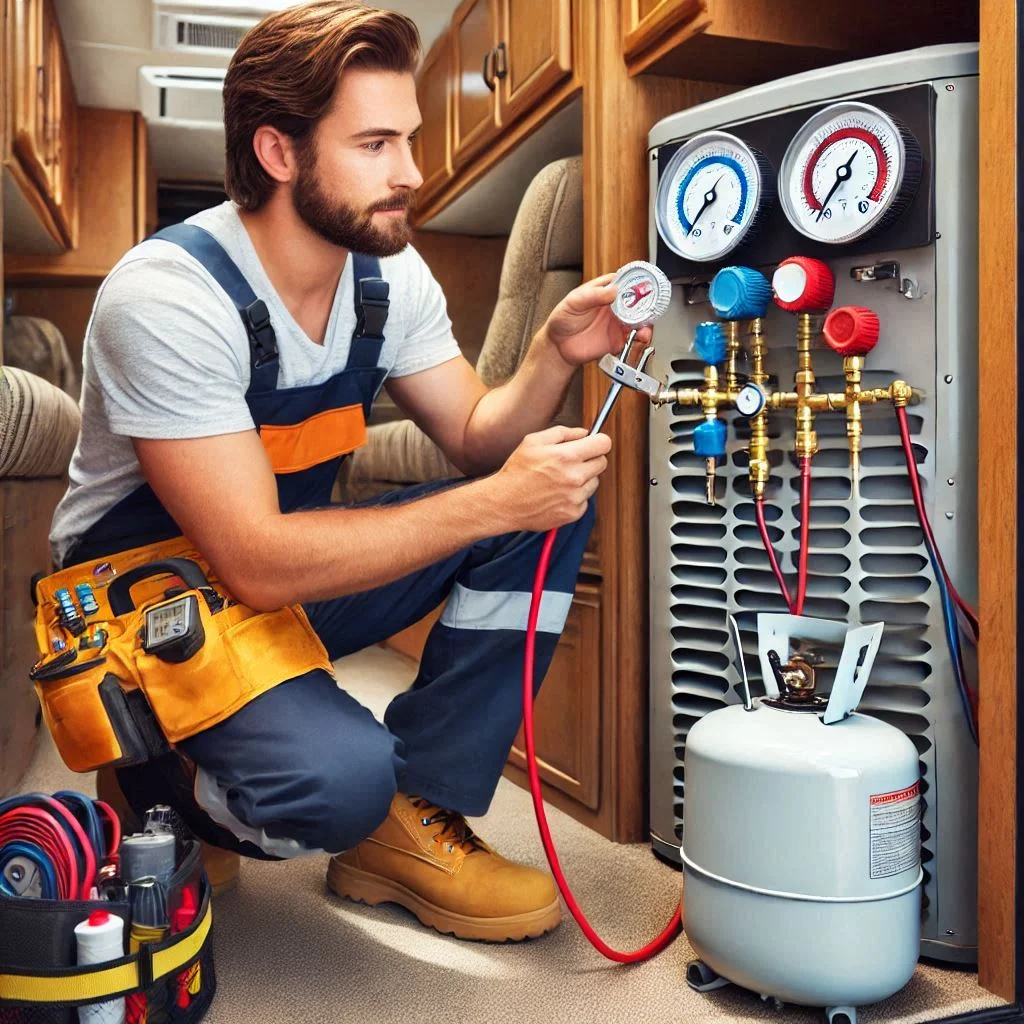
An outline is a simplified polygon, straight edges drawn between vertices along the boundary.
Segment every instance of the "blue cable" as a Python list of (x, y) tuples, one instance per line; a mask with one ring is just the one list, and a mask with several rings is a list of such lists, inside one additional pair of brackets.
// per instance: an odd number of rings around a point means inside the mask
[(48, 856), (42, 848), (36, 844), (28, 841), (14, 841), (4, 845), (0, 854), (0, 892), (10, 896), (15, 895), (4, 879), (2, 873), (7, 864), (16, 857), (22, 857), (31, 861), (38, 869), (42, 877), (42, 898), (52, 900), (61, 898), (55, 870)]

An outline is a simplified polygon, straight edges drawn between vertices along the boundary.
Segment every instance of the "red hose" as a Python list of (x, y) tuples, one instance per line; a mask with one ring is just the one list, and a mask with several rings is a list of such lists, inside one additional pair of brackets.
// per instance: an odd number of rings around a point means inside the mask
[(909, 431), (907, 414), (905, 407), (897, 407), (896, 411), (915, 505), (920, 523), (928, 538), (953, 600), (965, 615), (976, 632), (978, 628), (978, 616), (961, 597), (955, 588), (944, 565), (939, 549), (934, 537), (925, 509), (918, 470)]
[(794, 610), (794, 606), (783, 574), (779, 566), (777, 559), (767, 528), (764, 511), (764, 498), (755, 498), (755, 514), (757, 523), (766, 552), (773, 572), (778, 582), (787, 606), (792, 614)]
[(807, 585), (809, 546), (810, 494), (811, 486), (811, 459), (806, 457), (801, 460), (801, 500), (800, 547), (798, 563), (798, 579), (796, 605), (793, 613), (798, 616), (803, 614)]
[(662, 952), (682, 931), (681, 910), (677, 907), (671, 920), (662, 933), (645, 947), (632, 952), (620, 952), (609, 947), (596, 933), (577, 904), (561, 868), (547, 822), (535, 752), (533, 721), (534, 666), (536, 632), (544, 585), (547, 575), (551, 553), (558, 529), (547, 532), (536, 571), (526, 635), (523, 681), (523, 721), (528, 774), (534, 809), (543, 846), (551, 869), (560, 891), (572, 915), (591, 944), (608, 959), (625, 964), (642, 962)]

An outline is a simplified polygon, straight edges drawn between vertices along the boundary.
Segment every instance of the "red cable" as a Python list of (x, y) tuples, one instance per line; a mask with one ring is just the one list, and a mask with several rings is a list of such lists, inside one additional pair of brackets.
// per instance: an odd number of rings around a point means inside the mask
[(547, 532), (536, 571), (526, 635), (525, 658), (523, 677), (523, 722), (529, 780), (535, 813), (546, 856), (560, 891), (570, 911), (591, 944), (606, 958), (621, 963), (638, 963), (651, 958), (664, 950), (682, 931), (681, 910), (678, 906), (671, 920), (662, 933), (645, 947), (632, 952), (620, 952), (609, 947), (595, 932), (578, 905), (562, 872), (547, 822), (535, 752), (533, 725), (534, 659), (537, 624), (551, 553), (557, 534), (557, 529)]
[(109, 862), (117, 859), (121, 838), (121, 826), (119, 817), (109, 804), (97, 799), (94, 803), (96, 808), (106, 816), (110, 829), (110, 836), (104, 852), (104, 859)]
[(978, 627), (978, 616), (961, 597), (952, 582), (943, 562), (939, 548), (936, 542), (926, 513), (916, 461), (910, 436), (906, 408), (897, 406), (896, 412), (914, 500), (919, 519), (932, 548), (952, 598), (969, 620), (976, 632)]
[(763, 498), (755, 498), (755, 514), (757, 523), (766, 552), (773, 572), (778, 582), (787, 606), (792, 614), (794, 610), (794, 606), (783, 574), (779, 566), (767, 527), (765, 519)]
[(794, 615), (802, 615), (806, 595), (808, 568), (811, 476), (811, 459), (806, 457), (801, 460), (801, 500), (800, 547), (798, 563), (798, 579), (796, 605), (794, 611)]

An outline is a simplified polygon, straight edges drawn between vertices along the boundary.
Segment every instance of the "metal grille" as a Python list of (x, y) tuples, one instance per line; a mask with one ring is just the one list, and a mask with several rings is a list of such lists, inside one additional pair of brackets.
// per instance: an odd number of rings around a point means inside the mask
[(248, 26), (241, 26), (205, 23), (200, 21), (190, 21), (182, 20), (177, 23), (177, 39), (179, 46), (201, 49), (235, 51)]
[[(922, 776), (924, 896), (927, 917), (938, 896), (931, 866), (935, 858), (936, 808), (929, 796), (936, 774), (936, 745), (932, 706), (937, 688), (952, 687), (936, 585), (915, 511), (895, 415), (891, 407), (864, 407), (864, 434), (859, 488), (853, 491), (843, 413), (820, 414), (815, 421), (820, 451), (813, 461), (808, 584), (804, 615), (849, 621), (850, 625), (885, 621), (882, 643), (860, 709), (904, 730), (918, 749)], [(748, 674), (754, 695), (765, 693), (757, 656), (757, 612), (787, 610), (758, 533), (747, 475), (748, 422), (734, 414), (729, 419), (729, 453), (718, 469), (715, 507), (705, 504), (704, 459), (693, 453), (692, 430), (703, 418), (700, 411), (676, 406), (651, 413), (668, 417), (667, 488), (658, 487), (659, 500), (671, 499), (669, 538), (651, 537), (653, 557), (663, 557), (670, 594), (665, 622), (669, 625), (674, 838), (681, 840), (685, 789), (685, 756), (688, 731), (703, 714), (741, 700), (740, 680), (733, 666), (726, 614), (732, 609), (739, 624)], [(800, 527), (799, 481), (792, 411), (769, 417), (771, 475), (767, 495), (765, 519), (794, 598)], [(931, 358), (906, 362), (906, 354), (887, 350), (870, 360), (863, 387), (885, 386), (900, 376), (927, 387), (935, 368)], [(908, 419), (927, 504), (932, 485), (933, 412), (926, 404), (911, 410)], [(843, 391), (840, 358), (820, 344), (814, 354), (818, 390)], [(792, 389), (793, 347), (777, 339), (767, 366), (785, 389)], [(684, 358), (671, 361), (670, 386), (699, 387), (703, 379), (703, 364)], [(839, 651), (816, 645), (827, 661), (818, 675), (822, 690), (830, 690)], [(887, 369), (882, 361), (890, 358), (899, 368)]]

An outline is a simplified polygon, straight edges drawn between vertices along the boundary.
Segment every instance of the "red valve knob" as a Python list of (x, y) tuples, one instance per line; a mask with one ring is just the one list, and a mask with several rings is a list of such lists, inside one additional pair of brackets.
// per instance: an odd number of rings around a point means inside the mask
[(832, 272), (824, 262), (809, 257), (793, 256), (780, 263), (772, 278), (772, 286), (776, 304), (784, 310), (800, 313), (823, 313), (830, 307), (834, 298), (835, 282)]
[(879, 338), (880, 324), (879, 318), (875, 312), (865, 307), (845, 306), (834, 309), (825, 320), (823, 327), (823, 334), (830, 347), (842, 356), (859, 356), (867, 354), (876, 344)]

